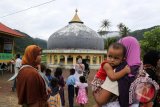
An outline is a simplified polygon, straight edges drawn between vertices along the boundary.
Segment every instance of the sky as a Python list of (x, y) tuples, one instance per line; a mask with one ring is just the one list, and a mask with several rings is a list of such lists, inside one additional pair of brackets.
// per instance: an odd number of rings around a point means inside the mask
[[(31, 36), (35, 38), (40, 38), (46, 40), (55, 32), (60, 29), (67, 25), (68, 25), (68, 23), (73, 17), (75, 13), (75, 9), (78, 9), (78, 15), (85, 25), (94, 30), (97, 31), (100, 29), (101, 24), (104, 19), (106, 19), (110, 21), (111, 25), (109, 29), (111, 31), (116, 31), (118, 30), (117, 25), (122, 22), (123, 23), (132, 31), (140, 29), (148, 28), (156, 25), (160, 25), (160, 8), (159, 3), (160, 5), (160, 0), (53, 0), (53, 2), (34, 8), (15, 14), (7, 16), (6, 15), (19, 11), (26, 9), (33, 6), (38, 5), (51, 0), (1, 0), (0, 5), (0, 22), (13, 29), (16, 29), (26, 33)], [(7, 17), (2, 17), (5, 16)]]

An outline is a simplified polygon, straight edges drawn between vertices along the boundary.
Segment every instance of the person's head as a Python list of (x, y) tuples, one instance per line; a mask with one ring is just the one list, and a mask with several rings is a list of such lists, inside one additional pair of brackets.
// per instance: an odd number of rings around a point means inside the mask
[(40, 65), (41, 69), (41, 72), (45, 72), (46, 70), (46, 66), (45, 65), (41, 63)]
[(82, 58), (78, 58), (77, 63), (80, 64), (82, 63)]
[(51, 81), (51, 87), (53, 88), (58, 86), (58, 79), (54, 77)]
[(50, 76), (51, 74), (51, 69), (47, 68), (45, 72), (46, 72), (46, 76)]
[(131, 36), (126, 36), (128, 37), (125, 37), (119, 40), (118, 42), (122, 44), (126, 47), (126, 60), (129, 66), (140, 65), (141, 64), (140, 57), (140, 45), (137, 39)]
[(85, 83), (86, 81), (85, 77), (84, 76), (80, 76), (79, 79), (81, 83)]
[(41, 55), (42, 49), (38, 46), (34, 45), (30, 45), (26, 47), (28, 48), (25, 49), (24, 57), (23, 55), (22, 61), (22, 65), (30, 65), (34, 67), (38, 67), (36, 66), (39, 65), (41, 61)]
[(125, 48), (122, 44), (118, 43), (114, 43), (110, 45), (108, 49), (107, 56), (107, 62), (112, 66), (117, 66), (124, 60), (125, 60), (126, 49)]
[(74, 75), (75, 73), (75, 69), (71, 68), (73, 69), (70, 69), (70, 75)]
[(16, 54), (16, 58), (20, 58), (20, 54)]
[(84, 64), (86, 64), (86, 59), (83, 59), (82, 62)]
[(148, 52), (144, 55), (143, 60), (143, 64), (146, 65), (144, 64), (150, 65), (154, 67), (157, 67), (159, 59), (160, 59), (160, 52), (159, 52), (155, 50), (152, 50)]
[(56, 77), (58, 77), (62, 75), (62, 69), (59, 67), (57, 67), (55, 72), (54, 75)]

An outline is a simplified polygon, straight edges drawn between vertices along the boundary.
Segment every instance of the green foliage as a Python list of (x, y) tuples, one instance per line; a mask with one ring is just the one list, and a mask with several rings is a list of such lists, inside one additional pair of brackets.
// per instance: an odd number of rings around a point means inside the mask
[(124, 26), (120, 32), (121, 37), (125, 37), (128, 36), (128, 35), (130, 31), (130, 29), (128, 27)]
[(15, 42), (15, 48), (14, 46), (15, 50), (15, 53), (19, 53), (23, 54), (25, 49), (28, 45), (33, 45), (34, 44), (39, 46), (43, 49), (46, 49), (47, 47), (47, 41), (37, 38), (33, 38), (31, 37), (27, 34), (23, 32), (16, 30), (18, 32), (24, 35), (26, 37), (20, 38), (14, 38)]
[(119, 30), (119, 31), (123, 31), (121, 30), (126, 26), (122, 23), (118, 24), (117, 26)]
[(41, 63), (47, 64), (45, 63), (47, 63), (47, 55), (45, 54), (43, 54), (41, 59)]
[(118, 27), (120, 36), (123, 37), (128, 36), (128, 35), (130, 31), (131, 30), (122, 23), (118, 24), (117, 27)]
[(144, 39), (143, 39), (140, 41), (141, 47), (144, 53), (145, 52), (146, 52), (150, 50), (158, 50), (159, 52), (160, 48), (160, 27), (157, 27), (155, 28), (150, 31), (145, 32), (144, 35)]
[(106, 28), (109, 28), (110, 26), (110, 21), (106, 19), (105, 18), (102, 22), (102, 26), (101, 24), (102, 31), (104, 28), (106, 32)]
[(110, 27), (110, 23), (109, 20), (105, 19), (104, 19), (101, 24), (101, 27), (99, 33), (101, 35), (105, 35), (107, 33), (107, 29)]
[(104, 48), (107, 49), (108, 49), (108, 48), (111, 44), (116, 42), (117, 41), (117, 37), (111, 37), (104, 40), (104, 46), (105, 44)]
[(47, 49), (47, 41), (42, 39), (36, 38), (34, 38), (34, 42), (43, 49)]
[(138, 39), (138, 40), (142, 40), (144, 37), (143, 38), (144, 32), (145, 32), (149, 31), (156, 28), (156, 27), (160, 27), (160, 26), (156, 26), (149, 28), (145, 29), (137, 30), (134, 31), (129, 33), (129, 35), (131, 35)]

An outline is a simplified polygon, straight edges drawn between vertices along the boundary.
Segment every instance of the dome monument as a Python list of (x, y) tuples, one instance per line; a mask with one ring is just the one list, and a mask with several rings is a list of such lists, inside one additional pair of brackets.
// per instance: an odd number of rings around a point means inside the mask
[(104, 54), (106, 54), (106, 51), (104, 51), (104, 42), (102, 37), (95, 31), (85, 25), (84, 22), (81, 21), (77, 13), (78, 11), (76, 10), (75, 14), (71, 21), (70, 21), (68, 25), (53, 33), (49, 38), (47, 44), (47, 50), (44, 50), (43, 53), (47, 54), (47, 64), (49, 64), (51, 66), (55, 66), (62, 65), (66, 67), (72, 66), (72, 65), (76, 63), (76, 59), (79, 57), (81, 57), (88, 60), (91, 66), (92, 65), (96, 64), (98, 65), (102, 62)]
[(68, 25), (54, 33), (49, 37), (48, 42), (48, 46), (47, 44), (48, 49), (80, 49), (89, 49), (104, 50), (104, 44), (103, 40), (99, 35), (99, 34), (85, 25), (84, 24), (79, 18), (76, 10), (75, 16), (73, 18), (69, 23), (69, 25)]

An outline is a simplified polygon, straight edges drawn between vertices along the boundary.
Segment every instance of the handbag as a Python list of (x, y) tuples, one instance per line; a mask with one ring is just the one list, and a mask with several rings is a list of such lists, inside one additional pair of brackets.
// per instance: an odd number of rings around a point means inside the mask
[(143, 104), (143, 103), (147, 103), (152, 101), (154, 100), (159, 89), (159, 86), (156, 81), (151, 79), (147, 73), (143, 68), (143, 64), (142, 63), (139, 69), (139, 72), (136, 78), (131, 84), (129, 91), (129, 104), (131, 104), (139, 102)]

